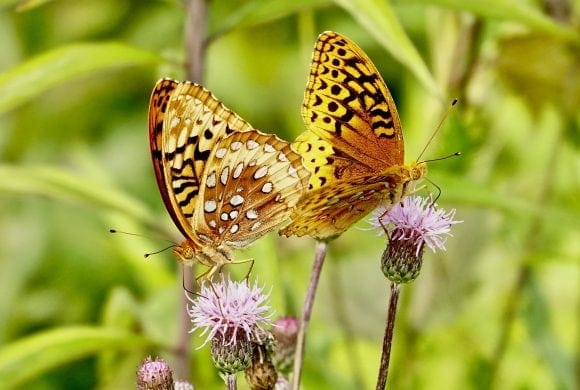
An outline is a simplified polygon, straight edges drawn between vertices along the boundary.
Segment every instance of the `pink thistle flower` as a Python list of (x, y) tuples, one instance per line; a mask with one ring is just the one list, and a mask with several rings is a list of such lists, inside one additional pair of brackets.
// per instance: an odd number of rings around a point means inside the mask
[(437, 250), (445, 250), (445, 242), (447, 237), (451, 235), (450, 231), (451, 225), (463, 222), (453, 220), (455, 213), (455, 208), (448, 212), (442, 209), (437, 209), (430, 198), (423, 198), (416, 196), (409, 196), (390, 209), (386, 206), (380, 207), (372, 214), (371, 223), (374, 228), (380, 228), (382, 233), (389, 235), (389, 243), (382, 257), (382, 271), (388, 279), (396, 283), (406, 283), (414, 280), (419, 274), (422, 264), (422, 258), (424, 246), (428, 246), (433, 252)]
[[(386, 234), (382, 225), (389, 227), (390, 224), (393, 228), (390, 232), (390, 240), (410, 240), (415, 241), (417, 248), (417, 254), (424, 243), (435, 253), (437, 249), (445, 251), (445, 243), (447, 236), (453, 236), (450, 232), (451, 225), (463, 222), (453, 220), (456, 210), (454, 209), (448, 212), (442, 209), (437, 209), (435, 205), (431, 205), (432, 201), (431, 197), (427, 198), (423, 198), (418, 196), (408, 196), (387, 211), (387, 206), (379, 206), (372, 214), (370, 223), (377, 229), (381, 229), (379, 234)], [(382, 224), (379, 222), (379, 217)]]
[(271, 325), (269, 312), (270, 307), (266, 304), (270, 294), (263, 293), (263, 289), (255, 283), (252, 287), (247, 281), (237, 282), (222, 277), (221, 281), (202, 285), (198, 296), (193, 299), (187, 296), (190, 303), (187, 306), (187, 311), (194, 325), (190, 333), (198, 329), (202, 329), (201, 336), (206, 336), (204, 342), (199, 349), (211, 341), (212, 358), (217, 368), (224, 373), (234, 373), (246, 369), (251, 362), (252, 354), (255, 343), (260, 341), (265, 333), (264, 326)]
[(270, 318), (272, 314), (267, 314), (271, 308), (266, 303), (271, 293), (263, 294), (263, 287), (258, 287), (257, 282), (251, 287), (246, 281), (236, 282), (222, 277), (222, 280), (210, 286), (204, 283), (201, 287), (199, 295), (193, 299), (188, 296), (190, 303), (186, 309), (194, 325), (190, 333), (198, 329), (203, 329), (201, 336), (207, 335), (200, 349), (218, 334), (222, 336), (225, 344), (235, 344), (240, 336), (248, 341), (259, 339), (259, 334), (264, 331), (263, 325), (271, 325)]

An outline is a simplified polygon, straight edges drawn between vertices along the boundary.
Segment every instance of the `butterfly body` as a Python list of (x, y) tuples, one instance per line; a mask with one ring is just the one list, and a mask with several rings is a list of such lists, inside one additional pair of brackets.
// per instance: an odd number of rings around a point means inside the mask
[(290, 145), (276, 136), (254, 129), (244, 120), (217, 100), (208, 90), (194, 83), (162, 79), (156, 84), (151, 97), (149, 111), (149, 136), (154, 170), (163, 201), (175, 224), (186, 239), (173, 250), (182, 264), (191, 265), (198, 262), (209, 267), (208, 276), (226, 264), (234, 262), (231, 250), (245, 247), (277, 226), (287, 218), (305, 189), (309, 175), (302, 165), (300, 156), (291, 149)]
[(382, 202), (388, 202), (393, 205), (410, 192), (410, 184), (426, 175), (426, 165), (422, 163), (404, 164), (404, 145), (401, 124), (394, 101), (383, 79), (370, 59), (354, 42), (336, 32), (324, 32), (319, 37), (314, 50), (310, 74), (302, 106), (302, 114), (307, 130), (298, 137), (293, 145), (295, 150), (303, 156), (303, 163), (311, 174), (308, 187), (291, 216), (292, 223), (279, 232), (283, 235), (309, 235), (318, 239), (326, 239), (340, 234)]
[(186, 239), (181, 243), (173, 248), (173, 252), (182, 264), (189, 266), (191, 266), (197, 262), (209, 268), (216, 267), (216, 270), (224, 265), (233, 262), (233, 256), (232, 252), (229, 248), (222, 246), (214, 247), (210, 245), (201, 246), (196, 242), (190, 239)]

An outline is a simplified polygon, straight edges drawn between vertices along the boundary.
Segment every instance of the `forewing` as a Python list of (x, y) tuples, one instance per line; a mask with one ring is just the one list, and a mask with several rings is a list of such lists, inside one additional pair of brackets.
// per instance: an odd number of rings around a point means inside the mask
[(154, 165), (159, 188), (165, 204), (176, 225), (185, 236), (195, 240), (195, 233), (192, 229), (195, 208), (204, 167), (216, 143), (220, 139), (234, 132), (250, 131), (251, 126), (245, 121), (218, 101), (213, 94), (198, 84), (187, 82), (180, 83), (169, 79), (163, 79), (158, 82), (152, 94), (149, 113), (150, 141)]
[[(302, 115), (307, 129), (333, 147), (336, 158), (327, 165), (340, 168), (332, 173), (335, 178), (340, 179), (358, 176), (363, 172), (371, 174), (381, 172), (387, 167), (404, 164), (404, 147), (400, 121), (393, 99), (377, 69), (369, 58), (354, 42), (336, 32), (325, 32), (319, 36), (313, 55), (310, 75), (302, 107)], [(336, 161), (349, 161), (349, 166), (340, 165), (334, 166)]]

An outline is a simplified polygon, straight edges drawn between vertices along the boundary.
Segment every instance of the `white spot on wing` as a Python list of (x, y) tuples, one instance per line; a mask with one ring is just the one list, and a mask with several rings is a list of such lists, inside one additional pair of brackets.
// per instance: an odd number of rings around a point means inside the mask
[(227, 221), (229, 217), (228, 213), (224, 212), (222, 214), (221, 212), (220, 219), (223, 221)]
[(261, 222), (259, 221), (255, 222), (251, 227), (250, 230), (253, 231), (257, 229), (261, 226)]
[(246, 212), (246, 217), (249, 219), (257, 219), (258, 217), (258, 215), (257, 210), (253, 209), (251, 209)]
[(240, 162), (236, 167), (232, 175), (233, 178), (236, 179), (240, 176), (242, 172), (244, 167), (243, 162)]
[(217, 158), (222, 159), (225, 155), (227, 153), (227, 149), (225, 148), (220, 148), (216, 151), (215, 155)]
[(254, 159), (250, 161), (248, 165), (250, 167), (252, 167), (256, 165), (257, 164), (257, 160), (255, 159)]
[(232, 234), (236, 233), (239, 229), (239, 225), (237, 224), (235, 224), (231, 226), (230, 231)]
[(239, 141), (235, 141), (231, 143), (230, 147), (232, 151), (236, 151), (240, 149), (242, 147), (242, 143)]
[(215, 220), (210, 220), (208, 223), (209, 226), (213, 228), (216, 228), (217, 226), (217, 224)]
[(214, 188), (216, 185), (216, 175), (215, 171), (213, 171), (207, 176), (206, 181), (206, 186), (209, 188)]
[(215, 200), (207, 200), (204, 205), (204, 211), (210, 213), (215, 211), (217, 207)]
[(229, 172), (229, 166), (226, 166), (222, 171), (220, 176), (220, 180), (223, 185), (226, 185), (228, 180)]
[(282, 162), (287, 162), (289, 161), (286, 155), (282, 152), (280, 152), (278, 156), (278, 160)]
[(233, 220), (239, 215), (239, 214), (238, 210), (232, 210), (229, 214), (230, 219)]
[(250, 150), (256, 149), (259, 145), (260, 144), (253, 140), (248, 140), (246, 146), (247, 144), (247, 149)]
[(264, 151), (268, 153), (272, 153), (276, 151), (276, 149), (271, 145), (267, 143), (264, 146)]
[(218, 228), (218, 233), (221, 234), (224, 232), (225, 228), (223, 226)]
[(295, 168), (292, 166), (291, 165), (288, 169), (288, 173), (291, 177), (298, 178), (297, 172)]
[(240, 205), (244, 202), (244, 198), (240, 195), (236, 194), (230, 200), (230, 204), (235, 207)]
[(263, 186), (261, 190), (261, 192), (266, 193), (270, 193), (272, 191), (273, 187), (273, 183), (271, 182), (266, 182)]
[(180, 118), (178, 117), (173, 117), (171, 120), (170, 124), (170, 128), (172, 129), (176, 127), (180, 122)]
[(254, 179), (259, 179), (265, 176), (268, 172), (268, 167), (266, 166), (262, 166), (256, 170), (253, 176)]

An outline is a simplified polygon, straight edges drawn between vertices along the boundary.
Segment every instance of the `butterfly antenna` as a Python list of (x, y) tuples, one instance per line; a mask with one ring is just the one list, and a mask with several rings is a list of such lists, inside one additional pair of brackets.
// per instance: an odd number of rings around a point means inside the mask
[(169, 246), (157, 251), (149, 253), (145, 253), (144, 256), (146, 258), (148, 258), (150, 256), (164, 252), (164, 251), (174, 247), (178, 245), (177, 244), (173, 244)]
[(449, 158), (461, 156), (462, 154), (462, 153), (458, 151), (446, 156), (432, 159), (421, 161), (424, 163), (428, 163), (436, 161), (444, 160)]
[[(122, 234), (145, 238), (153, 240), (156, 239), (149, 236), (143, 235), (141, 234), (122, 231), (111, 228), (110, 230), (109, 228), (109, 233), (114, 234)], [(161, 239), (165, 241), (167, 241), (175, 246), (178, 244), (173, 241), (163, 238)]]
[(427, 148), (430, 144), (433, 139), (439, 131), (450, 112), (458, 101), (459, 100), (455, 98), (447, 110), (442, 117), (438, 125), (429, 138), (421, 152), (418, 157), (416, 161), (420, 161), (419, 160), (425, 152)]

